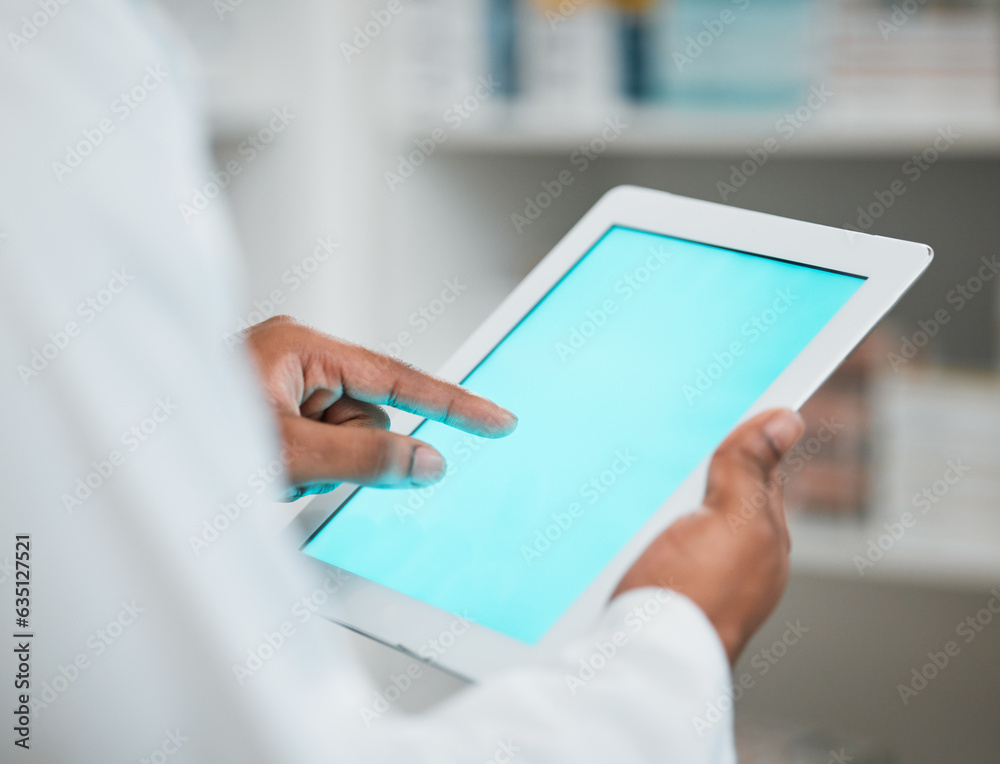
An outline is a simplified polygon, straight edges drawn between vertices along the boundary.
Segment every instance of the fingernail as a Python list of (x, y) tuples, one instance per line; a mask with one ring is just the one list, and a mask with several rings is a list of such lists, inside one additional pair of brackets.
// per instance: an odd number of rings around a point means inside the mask
[(508, 410), (501, 409), (503, 416), (500, 418), (499, 423), (500, 429), (506, 434), (513, 432), (516, 428), (519, 420), (518, 417)]
[(801, 436), (804, 429), (804, 422), (798, 414), (789, 410), (784, 410), (773, 417), (767, 422), (764, 428), (764, 433), (781, 453), (787, 451)]
[(410, 478), (413, 485), (420, 487), (427, 486), (438, 482), (444, 477), (446, 463), (442, 455), (432, 448), (425, 446), (417, 446), (413, 456), (412, 470)]

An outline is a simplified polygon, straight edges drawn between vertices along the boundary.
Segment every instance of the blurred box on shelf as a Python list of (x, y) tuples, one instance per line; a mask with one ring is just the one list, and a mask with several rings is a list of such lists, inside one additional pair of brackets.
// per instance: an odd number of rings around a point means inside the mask
[(916, 522), (909, 534), (938, 541), (975, 538), (1000, 539), (1000, 438), (1000, 373), (988, 372), (902, 367), (898, 372), (880, 377), (872, 389), (874, 449), (873, 470), (877, 478), (874, 485), (874, 503), (887, 521), (895, 521), (908, 511)]
[(809, 0), (674, 0), (663, 3), (656, 16), (667, 30), (659, 36), (666, 44), (658, 51), (659, 67), (663, 71), (664, 87), (658, 99), (676, 107), (770, 110), (797, 106), (801, 103), (810, 86), (821, 78), (822, 25), (818, 21), (824, 4)]
[(563, 119), (593, 118), (598, 123), (622, 103), (621, 83), (622, 69), (616, 26), (618, 17), (607, 4), (593, 0), (531, 0), (514, 9), (517, 26), (521, 30), (519, 95), (526, 107), (560, 114)]
[(831, 85), (844, 108), (875, 107), (925, 111), (932, 109), (988, 110), (1000, 107), (1000, 17), (996, 3), (991, 0), (909, 0), (887, 3), (870, 0), (841, 0), (831, 62)]
[(994, 372), (953, 370), (930, 366), (905, 367), (889, 372), (885, 362), (887, 346), (883, 333), (875, 332), (801, 409), (807, 428), (802, 440), (786, 459), (786, 502), (791, 513), (866, 518), (869, 523), (895, 522), (906, 511), (916, 518), (913, 537), (1000, 539), (1000, 438), (1000, 374)]
[(877, 331), (847, 358), (842, 365), (801, 409), (807, 428), (799, 443), (786, 458), (783, 468), (788, 480), (785, 491), (787, 505), (790, 512), (846, 517), (860, 517), (869, 510), (871, 477), (869, 473), (869, 458), (872, 437), (870, 393), (879, 360), (884, 358), (885, 341)]
[[(427, 130), (443, 127), (449, 107), (464, 120), (471, 110), (463, 107), (463, 102), (474, 94), (481, 77), (488, 76), (492, 63), (487, 34), (491, 19), (490, 10), (484, 0), (406, 0), (406, 9), (388, 29), (392, 50), (388, 74), (390, 118), (396, 117), (406, 129)], [(477, 111), (485, 99), (478, 98)], [(512, 86), (509, 82), (499, 89)]]

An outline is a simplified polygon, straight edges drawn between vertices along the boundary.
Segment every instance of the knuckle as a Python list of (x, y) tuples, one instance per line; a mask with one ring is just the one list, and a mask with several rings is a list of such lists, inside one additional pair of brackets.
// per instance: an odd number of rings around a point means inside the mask
[(295, 325), (298, 323), (290, 316), (282, 314), (266, 319), (252, 326), (250, 331), (257, 332), (264, 332), (284, 326)]
[(392, 453), (391, 444), (382, 438), (374, 437), (380, 433), (371, 432), (367, 438), (369, 445), (366, 466), (367, 477), (369, 481), (377, 481), (384, 477), (392, 468)]
[(777, 461), (773, 447), (763, 433), (758, 430), (752, 430), (723, 444), (716, 453), (716, 457), (728, 465), (756, 475), (769, 474), (771, 469)]
[(370, 445), (367, 460), (367, 469), (369, 482), (388, 484), (395, 483), (409, 474), (409, 448), (395, 436), (382, 430), (368, 430), (366, 434)]

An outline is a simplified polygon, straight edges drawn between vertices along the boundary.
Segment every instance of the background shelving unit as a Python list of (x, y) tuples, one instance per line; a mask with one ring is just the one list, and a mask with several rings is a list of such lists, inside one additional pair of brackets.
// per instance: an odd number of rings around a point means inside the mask
[[(790, 133), (776, 131), (776, 123), (783, 119), (783, 112), (756, 114), (720, 111), (696, 112), (654, 107), (637, 108), (624, 105), (608, 111), (629, 125), (621, 137), (608, 146), (608, 156), (626, 155), (652, 157), (693, 156), (737, 156), (769, 139), (777, 140), (782, 156), (825, 158), (905, 158), (928, 149), (940, 130), (951, 128), (959, 135), (952, 152), (955, 157), (1000, 158), (1000, 109), (969, 110), (964, 112), (896, 110), (881, 112), (868, 110), (835, 108), (814, 115), (805, 126)], [(476, 155), (568, 155), (582, 144), (588, 144), (601, 129), (601, 124), (566, 124), (535, 110), (513, 106), (498, 109), (482, 120), (454, 134), (441, 148), (443, 152)]]

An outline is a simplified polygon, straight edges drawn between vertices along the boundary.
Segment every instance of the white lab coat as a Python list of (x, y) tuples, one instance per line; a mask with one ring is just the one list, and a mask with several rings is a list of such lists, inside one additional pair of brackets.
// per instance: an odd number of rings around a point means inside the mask
[[(402, 675), (377, 688), (359, 667), (340, 630), (314, 613), (314, 605), (336, 588), (336, 581), (310, 580), (264, 518), (279, 483), (276, 441), (246, 358), (222, 341), (237, 319), (240, 278), (223, 202), (218, 198), (186, 223), (179, 206), (209, 179), (207, 143), (191, 87), (158, 22), (145, 5), (111, 0), (7, 0), (0, 11), (0, 168), (0, 387), (3, 508), (0, 523), (0, 612), (4, 725), (0, 725), (0, 760), (42, 762), (452, 762), (734, 762), (727, 661), (717, 635), (699, 608), (675, 595), (655, 620), (636, 631), (623, 618), (663, 592), (637, 591), (613, 603), (603, 624), (552, 665), (521, 670), (464, 691), (430, 712), (408, 717), (395, 710), (408, 682)], [(22, 629), (14, 624), (15, 534), (31, 534), (29, 623)], [(22, 692), (30, 695), (30, 750), (16, 749), (11, 715)], [(30, 688), (13, 690), (20, 664), (10, 634), (30, 632)], [(629, 641), (604, 663), (594, 657), (619, 629)], [(140, 86), (146, 93), (141, 102), (120, 97)]]

